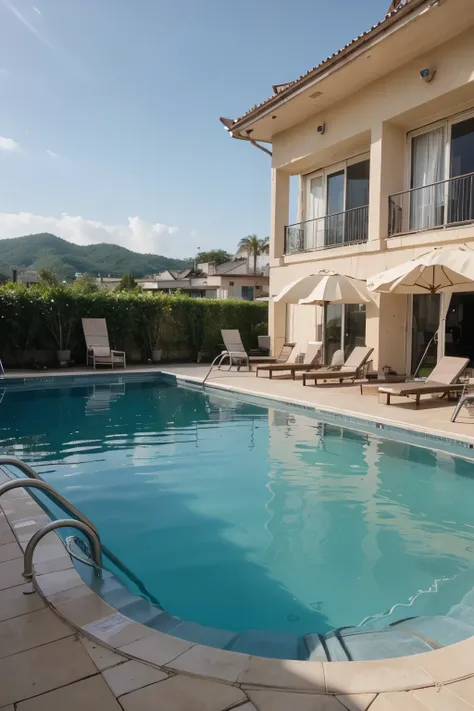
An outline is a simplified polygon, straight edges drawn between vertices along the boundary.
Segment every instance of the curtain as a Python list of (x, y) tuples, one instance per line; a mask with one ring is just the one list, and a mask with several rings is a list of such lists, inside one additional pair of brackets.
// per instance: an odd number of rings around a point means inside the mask
[(412, 143), (412, 165), (411, 188), (420, 188), (411, 192), (410, 211), (410, 230), (416, 230), (427, 229), (442, 225), (444, 221), (444, 200), (445, 188), (443, 184), (435, 185), (438, 181), (444, 180), (444, 164), (445, 136), (444, 127), (437, 129), (413, 138)]

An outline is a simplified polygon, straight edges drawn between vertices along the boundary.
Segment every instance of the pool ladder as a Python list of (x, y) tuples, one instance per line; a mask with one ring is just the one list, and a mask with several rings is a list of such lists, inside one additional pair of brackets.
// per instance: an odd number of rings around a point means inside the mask
[[(159, 601), (148, 591), (140, 579), (108, 549), (101, 542), (99, 534), (95, 525), (71, 503), (49, 484), (42, 479), (37, 472), (25, 462), (14, 457), (2, 456), (0, 460), (0, 469), (11, 479), (0, 486), (0, 497), (9, 491), (19, 488), (39, 489), (64, 510), (73, 518), (53, 520), (34, 533), (25, 550), (24, 557), (24, 569), (23, 576), (31, 580), (34, 574), (33, 567), (33, 554), (36, 546), (43, 537), (51, 531), (60, 528), (76, 528), (85, 534), (89, 541), (91, 549), (91, 560), (80, 557), (67, 545), (68, 552), (82, 562), (94, 567), (96, 573), (100, 574), (103, 567), (102, 552), (128, 578), (135, 584), (145, 598), (155, 605), (160, 605)], [(14, 478), (4, 466), (10, 466), (19, 469), (27, 478)]]

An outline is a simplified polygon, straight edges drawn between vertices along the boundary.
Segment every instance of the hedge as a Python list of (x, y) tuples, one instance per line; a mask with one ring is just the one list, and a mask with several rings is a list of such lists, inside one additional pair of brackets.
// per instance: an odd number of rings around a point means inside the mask
[(106, 319), (111, 347), (126, 351), (129, 360), (146, 362), (151, 356), (151, 349), (162, 349), (164, 359), (195, 359), (199, 352), (212, 359), (221, 349), (222, 341), (220, 330), (225, 327), (239, 329), (246, 348), (256, 347), (257, 335), (267, 333), (267, 304), (233, 300), (199, 299), (182, 296), (172, 296), (130, 292), (113, 293), (104, 291), (88, 293), (69, 286), (59, 287), (27, 287), (17, 284), (0, 285), (0, 355), (6, 365), (20, 365), (36, 359), (40, 353), (48, 352), (55, 355), (56, 350), (71, 350), (74, 362), (85, 363), (85, 345), (81, 323), (81, 317), (102, 317)]

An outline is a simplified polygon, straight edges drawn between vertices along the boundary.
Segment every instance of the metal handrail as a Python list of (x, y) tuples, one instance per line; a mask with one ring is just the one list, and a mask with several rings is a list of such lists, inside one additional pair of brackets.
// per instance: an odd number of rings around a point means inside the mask
[(451, 182), (456, 181), (460, 179), (467, 178), (474, 176), (474, 172), (473, 172), (451, 177), (443, 180), (430, 183), (426, 185), (416, 187), (390, 194), (389, 198), (395, 197), (409, 193), (411, 193)]
[[(17, 467), (28, 477), (28, 482), (21, 479), (15, 479), (10, 481), (13, 483), (20, 482), (15, 486), (10, 488), (21, 488), (21, 485), (42, 489), (45, 494), (56, 500), (56, 502), (72, 515), (77, 517), (78, 520), (88, 526), (98, 535), (98, 531), (94, 524), (66, 499), (59, 494), (55, 489), (41, 478), (37, 472), (26, 463), (15, 457), (4, 456), (0, 458), (0, 466), (5, 465)], [(162, 607), (158, 599), (151, 593), (147, 589), (143, 582), (121, 561), (106, 546), (102, 545), (102, 550), (110, 561), (128, 578), (132, 581), (144, 596), (152, 603), (160, 607)], [(44, 484), (44, 486), (35, 486), (33, 482)], [(3, 492), (0, 486), (0, 497)], [(4, 470), (7, 475), (10, 474)]]
[(357, 210), (367, 209), (369, 206), (368, 204), (366, 205), (358, 206), (353, 208), (349, 208), (346, 210), (335, 213), (332, 213), (313, 218), (296, 223), (292, 223), (285, 226), (287, 227), (296, 227), (305, 224), (314, 222), (320, 220), (342, 216)]
[(46, 534), (56, 529), (66, 527), (71, 527), (76, 528), (84, 533), (88, 538), (91, 545), (92, 556), (100, 573), (102, 568), (102, 555), (100, 538), (93, 528), (81, 521), (77, 521), (74, 519), (62, 519), (50, 522), (34, 533), (27, 545), (24, 555), (24, 569), (23, 576), (27, 579), (32, 579), (34, 574), (33, 565), (33, 555), (35, 547)]
[[(0, 497), (9, 491), (18, 488), (36, 488), (48, 493), (52, 499), (53, 499), (67, 511), (74, 516), (81, 522), (93, 530), (97, 536), (99, 532), (92, 522), (50, 485), (38, 477), (26, 480), (22, 479), (11, 480), (0, 486)], [(4, 458), (0, 458), (0, 466), (3, 462)]]

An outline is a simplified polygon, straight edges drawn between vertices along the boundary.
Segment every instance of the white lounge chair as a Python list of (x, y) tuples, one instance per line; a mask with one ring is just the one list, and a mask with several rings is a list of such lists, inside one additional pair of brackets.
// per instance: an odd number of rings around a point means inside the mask
[(106, 319), (100, 318), (83, 318), (82, 323), (87, 350), (87, 365), (92, 365), (94, 369), (99, 365), (109, 365), (113, 368), (116, 366), (126, 367), (126, 359), (125, 352), (116, 350), (110, 348)]

